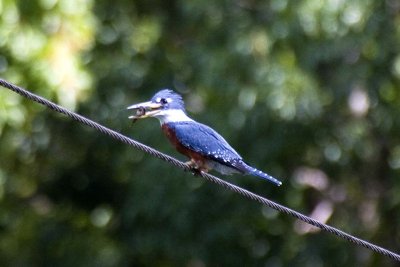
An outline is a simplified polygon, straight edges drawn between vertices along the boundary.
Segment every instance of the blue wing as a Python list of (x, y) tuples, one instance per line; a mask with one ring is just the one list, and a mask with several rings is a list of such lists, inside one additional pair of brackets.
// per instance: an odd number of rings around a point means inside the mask
[(221, 135), (211, 128), (203, 124), (199, 123), (192, 121), (194, 122), (184, 122), (168, 123), (168, 127), (172, 129), (175, 133), (176, 137), (183, 146), (196, 152), (202, 155), (207, 158), (212, 159), (225, 164), (229, 162), (233, 162), (242, 159), (240, 155), (231, 147)]
[[(221, 164), (245, 174), (249, 174), (263, 178), (272, 182), (279, 186), (281, 182), (273, 177), (246, 164), (241, 157), (227, 142), (224, 138), (211, 128), (203, 124), (200, 123), (194, 122), (182, 122), (168, 123), (168, 127), (173, 131), (180, 144), (187, 148), (200, 154), (206, 158), (213, 160)], [(226, 171), (226, 169), (215, 166), (222, 173), (228, 174), (233, 173), (230, 171)]]

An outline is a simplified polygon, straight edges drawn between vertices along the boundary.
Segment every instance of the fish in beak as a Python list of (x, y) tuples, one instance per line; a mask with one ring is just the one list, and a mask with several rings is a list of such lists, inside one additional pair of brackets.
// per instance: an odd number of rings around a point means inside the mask
[(148, 117), (152, 117), (158, 113), (161, 109), (162, 105), (160, 103), (156, 103), (151, 101), (147, 101), (149, 102), (145, 102), (137, 104), (132, 105), (126, 108), (129, 110), (134, 110), (135, 114), (128, 117), (130, 119), (134, 122), (139, 119), (147, 118)]

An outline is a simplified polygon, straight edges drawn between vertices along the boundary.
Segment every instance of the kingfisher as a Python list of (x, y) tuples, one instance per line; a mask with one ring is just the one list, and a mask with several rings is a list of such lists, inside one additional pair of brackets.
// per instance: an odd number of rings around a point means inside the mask
[(282, 182), (271, 176), (247, 164), (242, 158), (228, 143), (223, 137), (210, 127), (192, 119), (186, 114), (184, 102), (181, 95), (169, 89), (163, 89), (155, 94), (150, 101), (132, 105), (126, 109), (132, 110), (136, 113), (128, 118), (134, 121), (149, 117), (156, 117), (160, 122), (162, 130), (177, 151), (191, 159), (188, 163), (191, 167), (199, 171), (206, 172), (210, 170), (214, 170), (224, 175), (230, 175), (236, 173), (260, 177), (280, 186)]

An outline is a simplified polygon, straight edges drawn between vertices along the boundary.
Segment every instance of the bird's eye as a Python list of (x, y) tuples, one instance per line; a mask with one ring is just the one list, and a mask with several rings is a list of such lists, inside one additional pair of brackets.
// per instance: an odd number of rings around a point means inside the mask
[(163, 98), (161, 98), (160, 101), (160, 103), (164, 105), (168, 103), (167, 99)]

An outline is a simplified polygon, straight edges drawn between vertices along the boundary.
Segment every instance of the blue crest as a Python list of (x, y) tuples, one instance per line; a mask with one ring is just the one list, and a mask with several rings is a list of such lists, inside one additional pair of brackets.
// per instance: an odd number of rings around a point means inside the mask
[(151, 102), (164, 104), (163, 105), (163, 109), (174, 109), (185, 110), (184, 102), (182, 98), (179, 94), (172, 90), (168, 89), (164, 89), (158, 92), (152, 97)]

